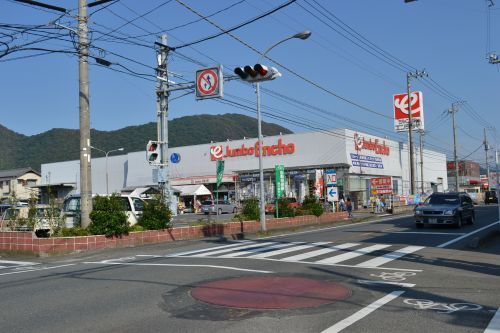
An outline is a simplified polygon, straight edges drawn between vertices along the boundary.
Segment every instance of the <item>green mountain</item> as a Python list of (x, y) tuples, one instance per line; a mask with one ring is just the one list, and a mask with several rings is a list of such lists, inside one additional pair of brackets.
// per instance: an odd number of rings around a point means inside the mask
[[(26, 136), (10, 130), (0, 124), (0, 170), (28, 167), (40, 170), (41, 164), (46, 163), (79, 159), (79, 130), (55, 128), (43, 133), (31, 136)], [(201, 115), (181, 117), (169, 121), (169, 146), (175, 147), (207, 143), (220, 141), (241, 139), (245, 137), (257, 137), (257, 119), (239, 114), (225, 114), (223, 115)], [(105, 131), (91, 130), (91, 137), (92, 145), (106, 151), (122, 147), (128, 152), (145, 150), (148, 140), (156, 140), (156, 123), (149, 123), (141, 125), (127, 127), (114, 131)], [(262, 133), (267, 136), (272, 135), (293, 133), (289, 130), (276, 124), (262, 122)], [(101, 152), (94, 150), (93, 157), (105, 156)]]

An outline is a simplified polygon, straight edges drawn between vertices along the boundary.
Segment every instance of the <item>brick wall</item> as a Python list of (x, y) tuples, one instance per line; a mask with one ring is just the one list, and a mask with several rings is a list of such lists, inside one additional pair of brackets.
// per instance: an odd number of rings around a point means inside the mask
[[(121, 237), (106, 237), (101, 235), (91, 236), (47, 238), (37, 238), (33, 232), (22, 232), (8, 231), (0, 232), (0, 251), (7, 251), (31, 253), (39, 255), (77, 252), (108, 248), (131, 247), (145, 244), (210, 237), (223, 234), (227, 236), (241, 232), (241, 222), (232, 222), (223, 224), (217, 224), (202, 226), (178, 227), (166, 230), (155, 230), (139, 232), (132, 232)], [(311, 216), (301, 216), (293, 218), (277, 218), (266, 220), (266, 226), (268, 230), (273, 230), (308, 225), (312, 225), (337, 221), (347, 218), (347, 212), (326, 213), (319, 217)], [(260, 230), (260, 221), (244, 221), (244, 232), (254, 233)]]

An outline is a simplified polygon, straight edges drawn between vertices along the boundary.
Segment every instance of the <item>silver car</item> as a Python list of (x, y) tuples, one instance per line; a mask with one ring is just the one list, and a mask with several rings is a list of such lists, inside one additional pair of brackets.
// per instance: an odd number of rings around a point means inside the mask
[(211, 200), (207, 200), (203, 202), (202, 201), (201, 211), (205, 214), (213, 214), (217, 213), (219, 215), (223, 213), (236, 213), (237, 211), (237, 205), (233, 204), (226, 200), (217, 200), (219, 201)]

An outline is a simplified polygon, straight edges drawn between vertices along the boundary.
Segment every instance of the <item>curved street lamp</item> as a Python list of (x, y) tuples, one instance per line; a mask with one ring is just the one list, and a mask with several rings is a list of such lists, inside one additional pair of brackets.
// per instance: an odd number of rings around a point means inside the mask
[[(257, 108), (258, 127), (259, 159), (259, 172), (260, 194), (260, 214), (261, 228), (264, 232), (266, 229), (265, 202), (264, 182), (263, 171), (262, 150), (263, 142), (262, 137), (261, 114), (260, 82), (256, 82)], [(291, 39), (299, 39), (304, 40), (310, 37), (312, 33), (309, 31), (304, 31), (290, 36), (283, 39), (274, 44), (268, 48), (262, 53), (257, 62), (258, 64), (264, 58), (266, 57), (267, 53), (277, 46)]]
[(120, 151), (124, 151), (124, 148), (120, 148), (111, 150), (109, 151), (105, 151), (101, 149), (97, 148), (93, 146), (90, 146), (90, 148), (94, 149), (101, 152), (105, 154), (106, 160), (106, 194), (109, 194), (108, 181), (108, 155), (113, 152)]

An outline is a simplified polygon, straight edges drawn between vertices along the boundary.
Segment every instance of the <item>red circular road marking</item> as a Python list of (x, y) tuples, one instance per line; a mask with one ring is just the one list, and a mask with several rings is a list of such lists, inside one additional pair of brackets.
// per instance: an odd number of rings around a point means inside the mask
[(351, 290), (337, 283), (307, 278), (297, 277), (277, 277), (245, 277), (214, 281), (203, 284), (195, 288), (191, 291), (191, 295), (197, 300), (212, 304), (230, 307), (240, 308), (263, 309), (294, 309), (310, 307), (314, 307), (345, 299), (351, 295)]

